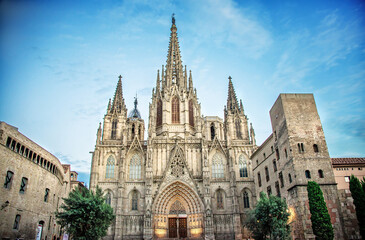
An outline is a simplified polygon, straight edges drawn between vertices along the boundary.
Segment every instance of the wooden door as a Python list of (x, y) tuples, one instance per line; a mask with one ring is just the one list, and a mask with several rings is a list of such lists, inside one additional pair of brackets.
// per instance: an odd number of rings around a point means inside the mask
[(168, 219), (169, 229), (169, 238), (176, 238), (177, 236), (177, 218), (170, 218)]
[(179, 237), (182, 238), (186, 238), (187, 236), (187, 218), (179, 218)]

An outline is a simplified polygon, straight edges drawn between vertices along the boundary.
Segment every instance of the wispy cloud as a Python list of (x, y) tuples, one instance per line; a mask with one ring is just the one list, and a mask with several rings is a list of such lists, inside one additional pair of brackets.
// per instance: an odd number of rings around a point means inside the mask
[(283, 46), (284, 50), (280, 57), (272, 78), (276, 84), (279, 84), (284, 86), (289, 84), (302, 85), (304, 79), (316, 71), (325, 71), (339, 64), (339, 61), (344, 59), (355, 50), (357, 50), (364, 38), (365, 34), (361, 29), (357, 20), (347, 22), (341, 21), (342, 15), (336, 10), (326, 15), (318, 25), (317, 27), (310, 29), (300, 29), (289, 35)]

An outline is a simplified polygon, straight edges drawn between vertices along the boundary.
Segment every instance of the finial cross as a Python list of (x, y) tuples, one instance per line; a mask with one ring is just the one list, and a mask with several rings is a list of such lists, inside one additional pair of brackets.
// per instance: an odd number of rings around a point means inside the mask
[(228, 78), (230, 81), (232, 79), (230, 75)]
[(175, 22), (175, 13), (173, 13), (172, 16), (172, 23), (174, 26)]
[(119, 79), (121, 82), (122, 77), (123, 76), (119, 75)]

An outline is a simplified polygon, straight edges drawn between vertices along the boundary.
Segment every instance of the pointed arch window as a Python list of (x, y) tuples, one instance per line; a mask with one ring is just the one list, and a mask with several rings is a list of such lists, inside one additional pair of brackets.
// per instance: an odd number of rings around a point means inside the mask
[(241, 126), (240, 122), (241, 123), (239, 119), (236, 119), (235, 123), (236, 127), (236, 136), (238, 139), (242, 139), (241, 130)]
[(109, 205), (111, 205), (111, 201), (112, 197), (110, 192), (108, 192), (105, 196), (105, 203)]
[(138, 195), (137, 191), (133, 191), (132, 194), (132, 210), (138, 210)]
[(159, 99), (157, 103), (157, 118), (156, 123), (157, 127), (162, 125), (162, 101)]
[(172, 100), (172, 123), (180, 123), (180, 116), (179, 101), (177, 97), (174, 97)]
[(141, 179), (141, 165), (142, 165), (140, 156), (137, 154), (133, 155), (133, 156), (130, 161), (129, 172), (129, 178), (132, 180)]
[(113, 119), (112, 124), (111, 139), (116, 139), (117, 125), (117, 120), (115, 119)]
[(247, 161), (246, 160), (242, 154), (239, 159), (239, 165), (240, 177), (248, 177)]
[(224, 209), (223, 194), (222, 190), (218, 190), (217, 193), (217, 209)]
[(193, 128), (194, 126), (194, 113), (193, 106), (193, 102), (191, 99), (189, 102), (189, 123)]
[(114, 174), (115, 160), (113, 156), (109, 156), (107, 160), (106, 169), (106, 177), (107, 179), (114, 178)]
[(249, 195), (247, 191), (245, 191), (243, 195), (244, 208), (250, 208), (249, 197)]
[(224, 169), (223, 156), (221, 154), (217, 153), (213, 156), (212, 165), (212, 177), (215, 178), (224, 178)]
[(213, 123), (212, 123), (210, 128), (211, 134), (211, 140), (214, 140), (215, 134), (215, 127)]

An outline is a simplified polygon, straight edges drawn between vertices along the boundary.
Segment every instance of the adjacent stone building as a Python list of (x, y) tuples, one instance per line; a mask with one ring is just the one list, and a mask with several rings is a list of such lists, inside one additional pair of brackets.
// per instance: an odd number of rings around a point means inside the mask
[(133, 110), (129, 114), (123, 98), (122, 79), (120, 75), (113, 100), (109, 100), (103, 123), (98, 126), (95, 150), (92, 157), (90, 181), (90, 188), (94, 190), (98, 185), (105, 192), (107, 203), (113, 207), (116, 218), (105, 239), (163, 239), (167, 238), (246, 239), (251, 238), (245, 226), (248, 211), (256, 204), (256, 199), (261, 191), (285, 197), (290, 208), (293, 239), (314, 239), (311, 225), (306, 186), (309, 179), (320, 183), (328, 207), (335, 233), (335, 239), (353, 239), (344, 228), (343, 209), (340, 200), (322, 126), (312, 94), (281, 94), (270, 111), (272, 133), (260, 147), (256, 147), (255, 132), (244, 111), (243, 103), (237, 99), (231, 77), (228, 80), (228, 101), (223, 111), (224, 119), (214, 116), (203, 117), (197, 91), (193, 86), (192, 72), (182, 65), (176, 25), (173, 17), (166, 65), (157, 71), (156, 85), (152, 92), (152, 101), (149, 105), (149, 112), (146, 141), (145, 136), (145, 122), (138, 111), (136, 98)]
[(332, 163), (335, 179), (337, 184), (339, 197), (340, 199), (343, 217), (343, 221), (346, 239), (360, 239), (357, 220), (355, 207), (353, 203), (353, 199), (350, 192), (349, 188), (349, 184), (351, 175), (353, 175), (362, 181), (365, 176), (365, 158), (332, 158)]
[(62, 198), (67, 197), (71, 189), (70, 165), (62, 165), (58, 159), (46, 150), (19, 132), (17, 128), (10, 125), (4, 122), (0, 122), (0, 174), (2, 187), (0, 187), (0, 235), (1, 239), (36, 239), (37, 235), (42, 239), (56, 239), (61, 236), (60, 227), (56, 223), (54, 214), (62, 203)]

